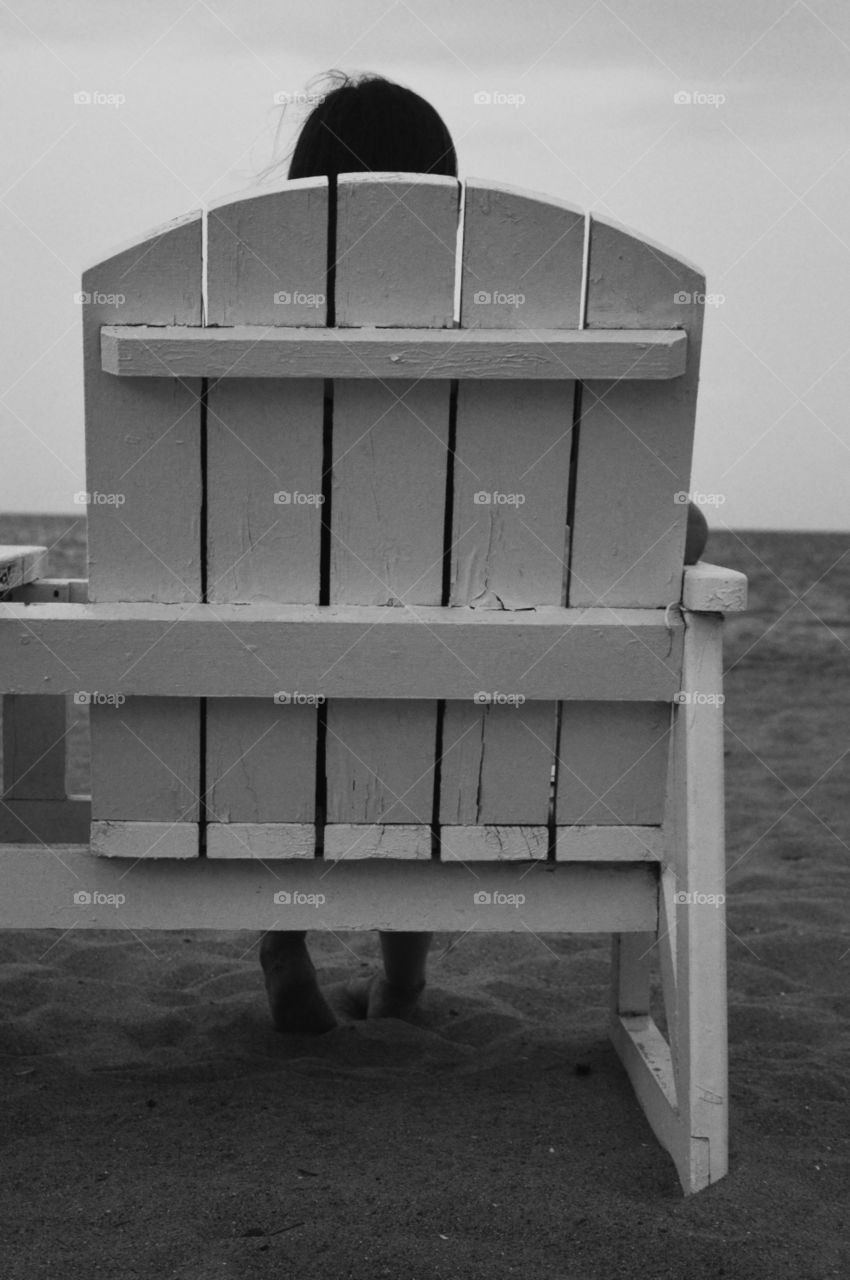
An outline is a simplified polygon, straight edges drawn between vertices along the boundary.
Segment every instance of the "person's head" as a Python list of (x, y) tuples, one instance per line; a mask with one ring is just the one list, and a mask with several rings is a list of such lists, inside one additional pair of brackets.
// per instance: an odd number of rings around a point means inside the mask
[(437, 111), (424, 99), (412, 91), (376, 75), (347, 76), (343, 72), (330, 75), (337, 85), (322, 96), (305, 121), (293, 151), (288, 173), (288, 179), (322, 176), (335, 177), (341, 173), (367, 171), (415, 172), (457, 177), (457, 159), (449, 131)]

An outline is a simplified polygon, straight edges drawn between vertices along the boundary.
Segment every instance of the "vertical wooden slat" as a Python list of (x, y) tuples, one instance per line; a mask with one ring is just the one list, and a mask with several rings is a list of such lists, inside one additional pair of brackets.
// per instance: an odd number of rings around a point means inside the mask
[[(223, 379), (210, 385), (207, 398), (207, 528), (208, 600), (212, 603), (319, 603), (324, 389), (320, 378), (307, 380)], [(313, 697), (321, 691), (293, 689), (288, 672), (268, 670), (269, 699), (208, 699), (206, 728), (207, 854), (211, 857), (312, 857), (315, 847), (316, 702), (298, 702), (299, 694)], [(326, 297), (328, 186), (325, 177), (283, 182), (275, 189), (212, 205), (208, 217), (208, 323), (324, 326), (328, 314)]]
[[(685, 375), (669, 381), (586, 382), (583, 386), (576, 466), (569, 595), (570, 606), (659, 607), (680, 599), (705, 281), (697, 269), (616, 224), (593, 217), (590, 224), (586, 328), (687, 328), (688, 362)], [(574, 824), (659, 824), (663, 813), (670, 709), (652, 703), (623, 704), (563, 704), (559, 750), (556, 822), (561, 828)]]
[(658, 825), (662, 822), (669, 747), (670, 705), (662, 703), (630, 702), (564, 702), (559, 740), (556, 818), (557, 826), (588, 825)]
[[(88, 269), (82, 279), (85, 395), (89, 597), (91, 601), (195, 602), (201, 595), (201, 547), (200, 381), (171, 378), (123, 381), (102, 372), (99, 327), (104, 324), (200, 324), (202, 319), (201, 213), (194, 211)], [(190, 856), (197, 851), (199, 706), (195, 700), (178, 707), (163, 699), (153, 716), (147, 699), (128, 698), (118, 713), (110, 703), (93, 701), (90, 708), (92, 755), (92, 846), (100, 853), (133, 855)], [(164, 759), (178, 777), (181, 808), (178, 815), (171, 790), (160, 785)], [(133, 796), (148, 796), (148, 806), (135, 806)], [(109, 689), (80, 691), (109, 695)]]
[(680, 599), (700, 352), (705, 281), (699, 269), (613, 222), (593, 217), (590, 228), (586, 328), (684, 328), (689, 336), (686, 374), (668, 381), (590, 381), (584, 384), (578, 452), (569, 602), (573, 606), (661, 607)]
[[(574, 382), (503, 383), (461, 382), (458, 395), (454, 474), (451, 604), (485, 608), (519, 609), (562, 603), (566, 565), (567, 515)], [(443, 858), (546, 857), (550, 774), (555, 742), (555, 703), (513, 704), (499, 698), (517, 699), (523, 690), (482, 690), (479, 704), (447, 703), (444, 721), (440, 819)], [(534, 329), (538, 327), (578, 328), (585, 217), (571, 205), (484, 182), (466, 183), (462, 263), (461, 327)]]
[(337, 327), (386, 326), (452, 328), (459, 188), (455, 179), (432, 175), (365, 172), (341, 175), (337, 184), (337, 212), (335, 314)]
[[(340, 379), (334, 386), (330, 603), (405, 605), (440, 604), (450, 391), (448, 382), (379, 384)], [(338, 182), (336, 262), (336, 321), (339, 326), (394, 325), (409, 327), (449, 327), (452, 323), (459, 188), (453, 178), (369, 173), (344, 176)], [(436, 704), (428, 702), (333, 700), (328, 705), (326, 762), (327, 814), (324, 851), (327, 859), (360, 856), (429, 857), (436, 733)]]

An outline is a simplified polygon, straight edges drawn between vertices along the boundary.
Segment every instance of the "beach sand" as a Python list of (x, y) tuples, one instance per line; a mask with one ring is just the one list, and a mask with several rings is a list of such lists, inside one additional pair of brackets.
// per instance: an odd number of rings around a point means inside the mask
[[(848, 1120), (850, 754), (850, 538), (843, 535), (713, 534), (706, 558), (744, 570), (751, 576), (751, 610), (727, 625), (727, 803), (731, 1114), (731, 1168), (725, 1180), (684, 1200), (672, 1164), (653, 1137), (606, 1036), (609, 939), (601, 936), (437, 935), (423, 1005), (414, 1023), (345, 1021), (324, 1037), (280, 1036), (269, 1023), (254, 937), (248, 934), (9, 931), (0, 934), (0, 1047), (4, 1089), (3, 1280), (304, 1277), (416, 1280), (710, 1277), (807, 1280), (850, 1275)], [(377, 968), (377, 936), (313, 933), (310, 946), (334, 1004), (342, 1011), (345, 982)], [(60, 546), (52, 571), (83, 573), (76, 530)], [(0, 521), (0, 541), (42, 540), (46, 533), (17, 519)]]

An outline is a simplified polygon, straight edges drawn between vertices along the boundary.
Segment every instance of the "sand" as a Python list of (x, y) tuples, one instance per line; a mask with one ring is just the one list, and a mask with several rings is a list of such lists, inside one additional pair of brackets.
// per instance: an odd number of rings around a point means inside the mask
[[(344, 1015), (344, 983), (377, 967), (377, 936), (311, 934), (313, 955), (343, 1023), (324, 1037), (281, 1036), (271, 1028), (252, 934), (175, 933), (7, 932), (0, 934), (0, 1047), (5, 1103), (2, 1215), (3, 1279), (286, 1277), (569, 1280), (620, 1276), (815, 1280), (850, 1274), (847, 1062), (850, 1045), (848, 882), (850, 735), (850, 538), (836, 535), (714, 534), (708, 556), (752, 574), (752, 610), (729, 624), (727, 650), (727, 804), (732, 1167), (725, 1180), (684, 1200), (672, 1164), (650, 1132), (605, 1034), (608, 940), (599, 936), (437, 936), (424, 1003), (414, 1023), (354, 1021)], [(55, 572), (81, 572), (71, 537)], [(18, 520), (13, 538), (0, 520), (0, 541), (41, 540)]]

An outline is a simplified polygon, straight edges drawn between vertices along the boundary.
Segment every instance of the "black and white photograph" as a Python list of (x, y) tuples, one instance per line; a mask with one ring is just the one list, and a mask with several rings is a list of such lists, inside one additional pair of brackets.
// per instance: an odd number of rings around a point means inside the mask
[(825, 1280), (850, 1276), (850, 17), (845, 0), (314, 0), (307, 6), (263, 0), (0, 0), (0, 263), (0, 1068), (3, 1084), (0, 1274), (12, 1280)]

